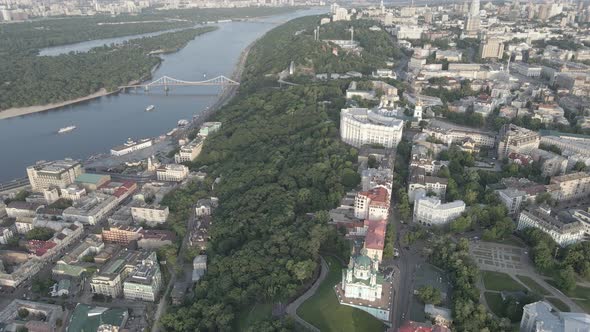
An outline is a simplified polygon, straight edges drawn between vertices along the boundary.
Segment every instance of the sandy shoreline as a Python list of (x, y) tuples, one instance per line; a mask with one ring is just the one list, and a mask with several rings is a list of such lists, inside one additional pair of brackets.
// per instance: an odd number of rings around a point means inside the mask
[(119, 90), (112, 92), (108, 92), (104, 88), (94, 93), (87, 96), (75, 99), (62, 102), (43, 105), (30, 106), (26, 107), (16, 108), (12, 108), (0, 111), (0, 120), (15, 117), (21, 116), (54, 109), (87, 101), (112, 94), (117, 93)]

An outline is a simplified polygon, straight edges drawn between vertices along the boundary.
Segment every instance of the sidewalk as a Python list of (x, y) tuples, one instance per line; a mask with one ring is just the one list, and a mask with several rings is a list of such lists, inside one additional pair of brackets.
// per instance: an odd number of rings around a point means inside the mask
[(297, 315), (297, 310), (301, 304), (314, 295), (316, 291), (319, 286), (323, 281), (327, 275), (328, 270), (328, 266), (326, 262), (322, 256), (321, 258), (321, 269), (320, 274), (318, 278), (310, 288), (302, 295), (294, 301), (287, 306), (286, 311), (288, 315), (294, 319), (300, 324), (310, 330), (315, 332), (319, 332), (320, 330)]

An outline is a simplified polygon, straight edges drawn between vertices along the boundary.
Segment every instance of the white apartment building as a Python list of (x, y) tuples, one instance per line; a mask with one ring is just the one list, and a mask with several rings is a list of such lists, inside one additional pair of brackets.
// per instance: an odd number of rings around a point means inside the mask
[(539, 133), (511, 124), (506, 124), (500, 129), (498, 144), (498, 158), (502, 159), (508, 156), (512, 152), (527, 154), (532, 150), (538, 148), (540, 143), (540, 137)]
[(523, 210), (520, 214), (518, 220), (517, 230), (522, 230), (531, 227), (537, 228), (551, 236), (556, 243), (563, 247), (582, 241), (585, 235), (585, 229), (581, 222), (572, 217), (568, 214), (563, 213), (559, 214), (552, 214), (550, 208), (532, 208), (527, 210)]
[[(91, 279), (90, 282), (91, 289), (93, 294), (100, 294), (114, 298), (118, 297), (124, 294), (124, 283), (128, 277), (143, 266), (153, 266), (155, 270), (158, 263), (155, 252), (151, 251), (134, 251), (125, 249), (111, 258)], [(131, 281), (132, 285), (135, 281), (139, 282), (144, 275), (146, 281), (151, 275), (150, 284), (154, 283), (155, 288), (159, 290), (161, 283), (161, 277), (159, 267), (157, 267), (157, 271), (150, 271), (144, 274), (140, 271), (138, 279)], [(144, 293), (149, 291), (146, 288), (138, 287), (131, 287), (127, 290), (129, 295), (145, 298)], [(146, 272), (146, 270), (141, 271)]]
[(413, 217), (414, 222), (429, 226), (441, 226), (447, 224), (461, 215), (465, 211), (466, 207), (465, 203), (463, 201), (459, 200), (447, 203), (442, 203), (440, 199), (428, 197), (423, 189), (420, 189), (416, 194)]
[(8, 244), (9, 240), (14, 236), (14, 234), (11, 228), (5, 227), (0, 227), (0, 244), (4, 244), (4, 245)]
[(408, 197), (410, 202), (413, 203), (415, 199), (416, 193), (421, 189), (428, 193), (433, 193), (438, 199), (444, 200), (448, 183), (448, 179), (425, 175), (425, 168), (415, 167), (411, 169), (411, 174), (408, 186)]
[(590, 174), (583, 172), (577, 172), (551, 178), (550, 184), (546, 186), (547, 190), (556, 201), (567, 201), (587, 197), (590, 193)]
[(341, 139), (346, 143), (359, 148), (366, 144), (380, 144), (387, 148), (395, 148), (401, 140), (404, 125), (404, 121), (396, 118), (384, 115), (385, 113), (378, 110), (377, 111), (369, 110), (365, 108), (349, 108), (341, 110), (341, 116), (340, 129)]
[(49, 161), (50, 162), (41, 161), (34, 165), (27, 167), (26, 171), (33, 191), (39, 191), (53, 187), (64, 188), (73, 183), (76, 178), (84, 172), (80, 163), (80, 162), (69, 159), (63, 159), (65, 160)]
[(147, 259), (140, 261), (123, 283), (123, 294), (125, 299), (132, 300), (138, 300), (151, 302), (155, 302), (162, 285), (162, 278), (155, 252), (153, 252)]
[(119, 202), (115, 196), (95, 192), (75, 202), (74, 205), (64, 210), (63, 215), (64, 219), (68, 221), (77, 221), (86, 224), (95, 225), (110, 212), (115, 209)]
[(197, 158), (201, 151), (203, 146), (203, 140), (199, 137), (198, 137), (186, 145), (184, 145), (180, 148), (179, 152), (174, 155), (175, 163), (179, 164), (185, 162), (190, 162)]
[(131, 209), (131, 214), (134, 222), (139, 223), (145, 223), (149, 226), (153, 227), (159, 224), (165, 223), (169, 215), (169, 208), (157, 205), (148, 205), (140, 204), (142, 205), (132, 206)]
[(132, 141), (134, 140), (129, 139), (122, 145), (114, 147), (110, 150), (111, 155), (116, 156), (121, 156), (143, 149), (152, 146), (153, 142), (151, 139), (145, 138), (147, 139), (141, 139), (137, 141)]
[(190, 170), (186, 166), (177, 164), (168, 164), (160, 166), (156, 169), (157, 181), (163, 181), (178, 182), (183, 180), (187, 178)]
[(508, 209), (508, 214), (512, 216), (516, 215), (520, 210), (522, 203), (528, 199), (529, 195), (525, 191), (519, 190), (515, 188), (507, 188), (498, 190), (497, 189), (498, 196), (502, 202)]
[(481, 131), (476, 129), (458, 126), (437, 120), (432, 120), (430, 127), (424, 129), (423, 132), (446, 143), (452, 143), (461, 144), (466, 140), (471, 139), (477, 147), (493, 147), (495, 144), (496, 138), (493, 133)]

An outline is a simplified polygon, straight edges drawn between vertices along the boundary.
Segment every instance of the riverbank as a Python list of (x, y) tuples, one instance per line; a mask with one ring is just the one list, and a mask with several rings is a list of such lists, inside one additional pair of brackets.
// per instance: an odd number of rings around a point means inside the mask
[(88, 101), (94, 99), (114, 94), (120, 92), (118, 90), (111, 92), (105, 91), (107, 90), (103, 88), (98, 91), (94, 93), (87, 96), (75, 99), (57, 103), (53, 103), (44, 105), (40, 105), (17, 108), (12, 108), (0, 111), (0, 120), (31, 114), (55, 109)]

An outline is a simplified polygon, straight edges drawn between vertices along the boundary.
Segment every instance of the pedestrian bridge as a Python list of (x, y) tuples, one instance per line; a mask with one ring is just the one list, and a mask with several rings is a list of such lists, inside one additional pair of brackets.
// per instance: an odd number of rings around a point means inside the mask
[(238, 86), (240, 83), (226, 77), (222, 75), (207, 80), (199, 81), (187, 81), (181, 80), (167, 76), (164, 76), (151, 82), (141, 84), (124, 86), (120, 87), (124, 89), (131, 88), (137, 88), (141, 87), (147, 90), (153, 87), (164, 87), (167, 91), (169, 87), (178, 86), (219, 86), (223, 87), (232, 86)]

